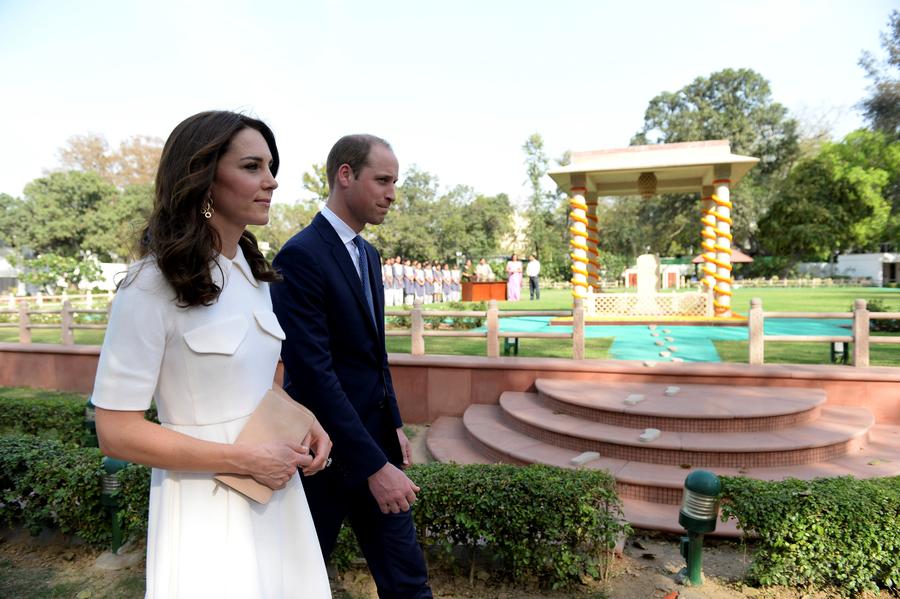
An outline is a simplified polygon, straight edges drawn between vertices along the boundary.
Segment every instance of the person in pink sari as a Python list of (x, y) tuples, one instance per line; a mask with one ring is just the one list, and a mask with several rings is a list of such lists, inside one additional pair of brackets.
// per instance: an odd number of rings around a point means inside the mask
[(522, 262), (518, 259), (515, 252), (511, 257), (506, 266), (506, 271), (508, 276), (507, 283), (507, 301), (518, 301), (520, 298), (523, 268)]

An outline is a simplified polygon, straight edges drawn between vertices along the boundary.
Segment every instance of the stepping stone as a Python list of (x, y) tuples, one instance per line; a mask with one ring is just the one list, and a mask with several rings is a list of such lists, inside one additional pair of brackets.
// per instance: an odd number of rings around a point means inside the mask
[(651, 428), (647, 428), (639, 437), (640, 442), (651, 442), (656, 439), (661, 435), (661, 431), (659, 429)]
[(671, 356), (671, 352), (669, 351), (660, 351), (659, 354), (662, 357), (669, 357)]
[(662, 332), (666, 334), (672, 333), (671, 332), (671, 330), (669, 329), (662, 329)]
[(672, 342), (676, 339), (673, 338), (675, 337), (667, 336), (663, 338), (668, 342)]
[(684, 359), (679, 357), (672, 357), (670, 361), (679, 363), (684, 362)]
[(678, 351), (678, 347), (674, 345), (668, 347), (668, 350), (674, 353)]
[(656, 332), (654, 332), (650, 334), (652, 335), (650, 336), (655, 337), (659, 337), (660, 334)]
[(600, 458), (600, 453), (593, 451), (586, 451), (572, 458), (570, 461), (573, 465), (582, 465)]
[(643, 394), (630, 394), (624, 401), (625, 404), (631, 406), (636, 405), (642, 401), (644, 401), (645, 397)]
[(643, 360), (643, 365), (647, 367), (655, 367), (657, 364), (657, 362), (653, 360)]
[(656, 340), (655, 345), (660, 346), (660, 347), (665, 345), (665, 342), (663, 341), (657, 341)]
[(657, 327), (657, 325), (655, 324), (650, 324), (649, 326), (648, 324), (648, 329), (651, 330), (651, 331), (656, 329)]
[(670, 397), (675, 395), (680, 391), (680, 387), (676, 386), (670, 386), (665, 389), (664, 394), (665, 395)]

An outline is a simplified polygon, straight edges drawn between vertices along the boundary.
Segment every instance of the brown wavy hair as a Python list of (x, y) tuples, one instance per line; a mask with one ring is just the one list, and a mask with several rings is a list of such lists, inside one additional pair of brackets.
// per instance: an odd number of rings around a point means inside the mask
[[(230, 142), (239, 131), (249, 127), (257, 131), (264, 137), (272, 156), (271, 172), (276, 176), (279, 165), (279, 156), (273, 132), (263, 122), (241, 114), (225, 111), (207, 111), (187, 118), (174, 129), (164, 145), (156, 178), (154, 208), (140, 238), (138, 252), (141, 257), (153, 254), (161, 272), (174, 289), (179, 306), (212, 305), (222, 290), (213, 280), (210, 265), (221, 247), (220, 236), (203, 216), (201, 211), (215, 177), (219, 159), (228, 150)], [(259, 249), (255, 236), (245, 229), (239, 242), (254, 277), (259, 281), (274, 282), (282, 279), (272, 268)]]

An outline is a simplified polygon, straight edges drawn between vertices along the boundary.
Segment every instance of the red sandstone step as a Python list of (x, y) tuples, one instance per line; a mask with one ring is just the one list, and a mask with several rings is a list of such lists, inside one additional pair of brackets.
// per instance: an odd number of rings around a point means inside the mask
[(639, 440), (643, 429), (630, 429), (587, 420), (551, 409), (544, 404), (535, 393), (506, 392), (501, 395), (500, 405), (509, 427), (537, 440), (576, 451), (596, 451), (605, 456), (626, 460), (679, 466), (748, 468), (753, 467), (776, 467), (810, 463), (833, 459), (864, 446), (866, 432), (874, 423), (874, 418), (867, 409), (842, 406), (821, 408), (820, 416), (813, 422), (772, 431), (713, 433), (663, 431), (657, 439), (646, 443)]
[[(680, 506), (653, 503), (631, 499), (623, 499), (623, 511), (625, 519), (635, 528), (659, 531), (678, 534), (685, 534), (685, 530), (678, 523), (679, 512)], [(707, 536), (738, 537), (743, 533), (737, 528), (735, 520), (730, 519), (725, 522), (717, 521), (716, 530)]]
[(431, 426), (426, 437), (426, 447), (434, 459), (442, 463), (475, 464), (482, 464), (493, 463), (490, 459), (472, 447), (461, 418), (449, 417), (439, 417)]
[[(558, 411), (582, 418), (624, 428), (650, 428), (678, 432), (745, 432), (773, 430), (810, 422), (818, 417), (820, 407), (826, 402), (825, 390), (802, 388), (677, 384), (679, 391), (670, 397), (663, 393), (669, 385), (654, 383), (622, 382), (599, 382), (555, 379), (539, 379), (534, 382), (538, 393), (548, 406)], [(645, 400), (630, 406), (624, 402), (631, 395), (643, 395)]]
[[(720, 475), (743, 476), (765, 480), (781, 480), (787, 478), (809, 479), (834, 476), (851, 475), (860, 478), (900, 476), (900, 426), (876, 425), (870, 432), (871, 440), (866, 448), (830, 461), (785, 467), (749, 468), (745, 469), (717, 467), (709, 469)], [(574, 467), (570, 460), (579, 455), (578, 451), (549, 445), (509, 428), (497, 406), (471, 406), (462, 420), (470, 443), (476, 447), (480, 456), (487, 456), (490, 461), (521, 464), (540, 463), (562, 467)], [(693, 468), (629, 461), (607, 457), (586, 463), (584, 467), (607, 470), (616, 477), (622, 497), (671, 504), (679, 503), (684, 479)], [(471, 452), (471, 447), (456, 435), (456, 444), (449, 447), (453, 451)], [(429, 435), (436, 434), (433, 428)]]

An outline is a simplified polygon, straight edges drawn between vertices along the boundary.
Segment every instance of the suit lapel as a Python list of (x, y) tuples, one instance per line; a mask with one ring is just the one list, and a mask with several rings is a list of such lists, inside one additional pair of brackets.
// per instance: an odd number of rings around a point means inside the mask
[[(369, 330), (378, 336), (379, 332), (370, 315), (368, 306), (364, 296), (360, 278), (346, 247), (342, 242), (332, 226), (320, 213), (313, 219), (313, 224), (322, 237), (330, 246), (331, 254), (343, 276), (348, 287), (354, 296), (359, 309), (364, 315), (364, 320), (369, 323)], [(373, 300), (375, 304), (376, 314), (381, 313), (377, 310), (378, 306), (373, 287)], [(367, 257), (370, 252), (367, 251)], [(371, 265), (371, 259), (368, 263)]]

